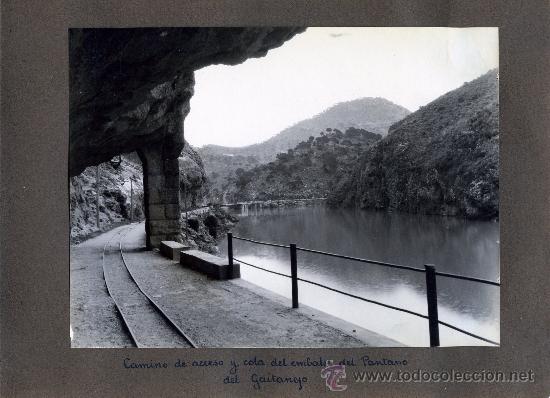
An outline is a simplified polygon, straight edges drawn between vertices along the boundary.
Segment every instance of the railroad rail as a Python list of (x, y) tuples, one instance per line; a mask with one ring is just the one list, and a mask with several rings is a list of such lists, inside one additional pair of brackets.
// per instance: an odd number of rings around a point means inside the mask
[[(107, 241), (103, 248), (102, 257), (102, 266), (103, 276), (108, 294), (112, 299), (116, 309), (122, 320), (123, 324), (129, 335), (133, 345), (138, 348), (153, 347), (142, 341), (136, 326), (125, 312), (123, 303), (121, 302), (120, 295), (125, 294), (129, 295), (129, 292), (115, 292), (115, 281), (110, 272), (106, 272), (105, 255), (107, 250), (114, 238), (119, 237), (119, 241), (117, 246), (117, 255), (119, 259), (118, 267), (123, 267), (123, 270), (131, 282), (139, 292), (138, 296), (141, 295), (146, 301), (151, 308), (147, 308), (166, 322), (166, 327), (169, 332), (168, 335), (178, 336), (173, 341), (178, 346), (185, 346), (197, 348), (198, 346), (151, 296), (146, 293), (128, 266), (126, 259), (124, 255), (123, 244), (124, 237), (133, 228), (127, 227), (123, 235), (122, 231), (115, 234)], [(136, 294), (133, 298), (127, 298), (134, 302)]]

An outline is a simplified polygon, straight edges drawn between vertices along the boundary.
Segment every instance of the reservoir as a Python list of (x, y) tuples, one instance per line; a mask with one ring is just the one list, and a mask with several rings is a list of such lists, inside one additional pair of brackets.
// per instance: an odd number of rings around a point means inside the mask
[[(434, 264), (437, 271), (498, 281), (500, 276), (499, 237), (499, 223), (495, 221), (475, 221), (449, 217), (393, 213), (355, 209), (332, 209), (319, 203), (315, 206), (244, 209), (235, 213), (240, 219), (232, 231), (234, 235), (260, 241), (284, 244), (295, 243), (300, 247), (368, 259), (421, 268), (426, 264)], [(425, 274), (298, 251), (297, 256), (299, 277), (359, 296), (427, 315)], [(310, 284), (299, 282), (299, 302), (343, 319), (411, 346), (429, 346), (428, 320), (359, 300)], [(498, 342), (499, 336), (500, 287), (437, 276), (439, 319), (465, 330)], [(260, 245), (234, 239), (234, 257), (258, 266), (290, 275), (290, 249)], [(291, 280), (241, 264), (241, 274), (243, 279), (287, 297), (291, 298)], [(441, 346), (485, 345), (489, 344), (440, 325)], [(227, 255), (227, 243), (225, 239), (219, 244), (221, 255)]]

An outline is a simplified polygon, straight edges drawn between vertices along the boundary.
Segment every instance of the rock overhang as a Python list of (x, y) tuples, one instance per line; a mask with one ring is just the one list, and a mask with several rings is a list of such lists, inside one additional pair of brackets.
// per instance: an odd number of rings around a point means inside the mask
[(69, 171), (71, 176), (79, 174), (85, 167), (106, 161), (118, 154), (132, 152), (151, 145), (164, 142), (164, 146), (172, 151), (172, 156), (180, 152), (184, 145), (183, 130), (183, 121), (189, 110), (189, 102), (193, 94), (194, 79), (193, 71), (214, 64), (239, 64), (249, 58), (265, 56), (270, 49), (278, 47), (306, 28), (299, 27), (259, 27), (225, 28), (204, 28), (69, 29), (70, 86), (70, 140)]

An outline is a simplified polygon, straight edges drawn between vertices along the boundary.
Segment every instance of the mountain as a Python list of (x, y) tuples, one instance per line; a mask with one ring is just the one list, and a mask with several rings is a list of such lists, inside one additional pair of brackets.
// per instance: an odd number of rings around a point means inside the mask
[(492, 70), (478, 78), (442, 96), (391, 126), (387, 136), (363, 154), (359, 163), (349, 175), (341, 181), (329, 198), (329, 203), (335, 206), (357, 206), (363, 208), (385, 209), (419, 213), (449, 215), (484, 219), (497, 218), (499, 213), (499, 127), (498, 70)]
[[(383, 135), (386, 135), (390, 126), (410, 113), (407, 109), (382, 98), (362, 98), (355, 100), (339, 103), (327, 109), (321, 113), (309, 119), (301, 121), (287, 128), (271, 138), (261, 143), (237, 148), (210, 145), (197, 149), (203, 159), (206, 155), (226, 155), (255, 156), (259, 162), (264, 163), (274, 160), (276, 155), (294, 147), (302, 141), (306, 141), (311, 136), (317, 137), (320, 131), (324, 131), (328, 127), (344, 130), (350, 127), (355, 127)], [(206, 164), (207, 172), (211, 171)]]
[(367, 130), (382, 135), (386, 135), (390, 125), (409, 114), (408, 110), (387, 100), (380, 98), (364, 98), (336, 104), (312, 118), (299, 122), (266, 141), (258, 144), (237, 148), (210, 145), (196, 149), (203, 161), (205, 170), (208, 178), (210, 191), (210, 201), (215, 202), (228, 202), (224, 195), (230, 185), (229, 181), (234, 180), (236, 169), (249, 170), (263, 163), (274, 161), (278, 153), (284, 153), (293, 148), (301, 142), (306, 141), (311, 137), (317, 137), (328, 127), (339, 129), (343, 131), (351, 127)]
[(217, 203), (228, 202), (226, 195), (228, 189), (234, 182), (236, 170), (247, 171), (261, 164), (255, 156), (232, 155), (228, 154), (223, 155), (208, 153), (201, 154), (207, 178), (207, 182), (206, 186), (208, 193), (208, 202)]
[(297, 199), (326, 197), (333, 188), (349, 171), (356, 163), (361, 153), (381, 139), (381, 135), (352, 127), (347, 129), (344, 133), (338, 129), (328, 128), (317, 137), (311, 137), (307, 140), (300, 143), (293, 149), (289, 149), (286, 153), (279, 153), (275, 161), (255, 167), (249, 170), (237, 169), (234, 177), (228, 180), (224, 187), (225, 199), (230, 202), (258, 200)]

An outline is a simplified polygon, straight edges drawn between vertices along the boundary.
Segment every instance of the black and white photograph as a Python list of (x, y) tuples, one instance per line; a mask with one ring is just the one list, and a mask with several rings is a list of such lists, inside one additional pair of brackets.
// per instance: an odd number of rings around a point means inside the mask
[(260, 27), (69, 28), (69, 93), (70, 323), (67, 327), (72, 348), (320, 348), (500, 346), (499, 101), (499, 30), (495, 27)]

